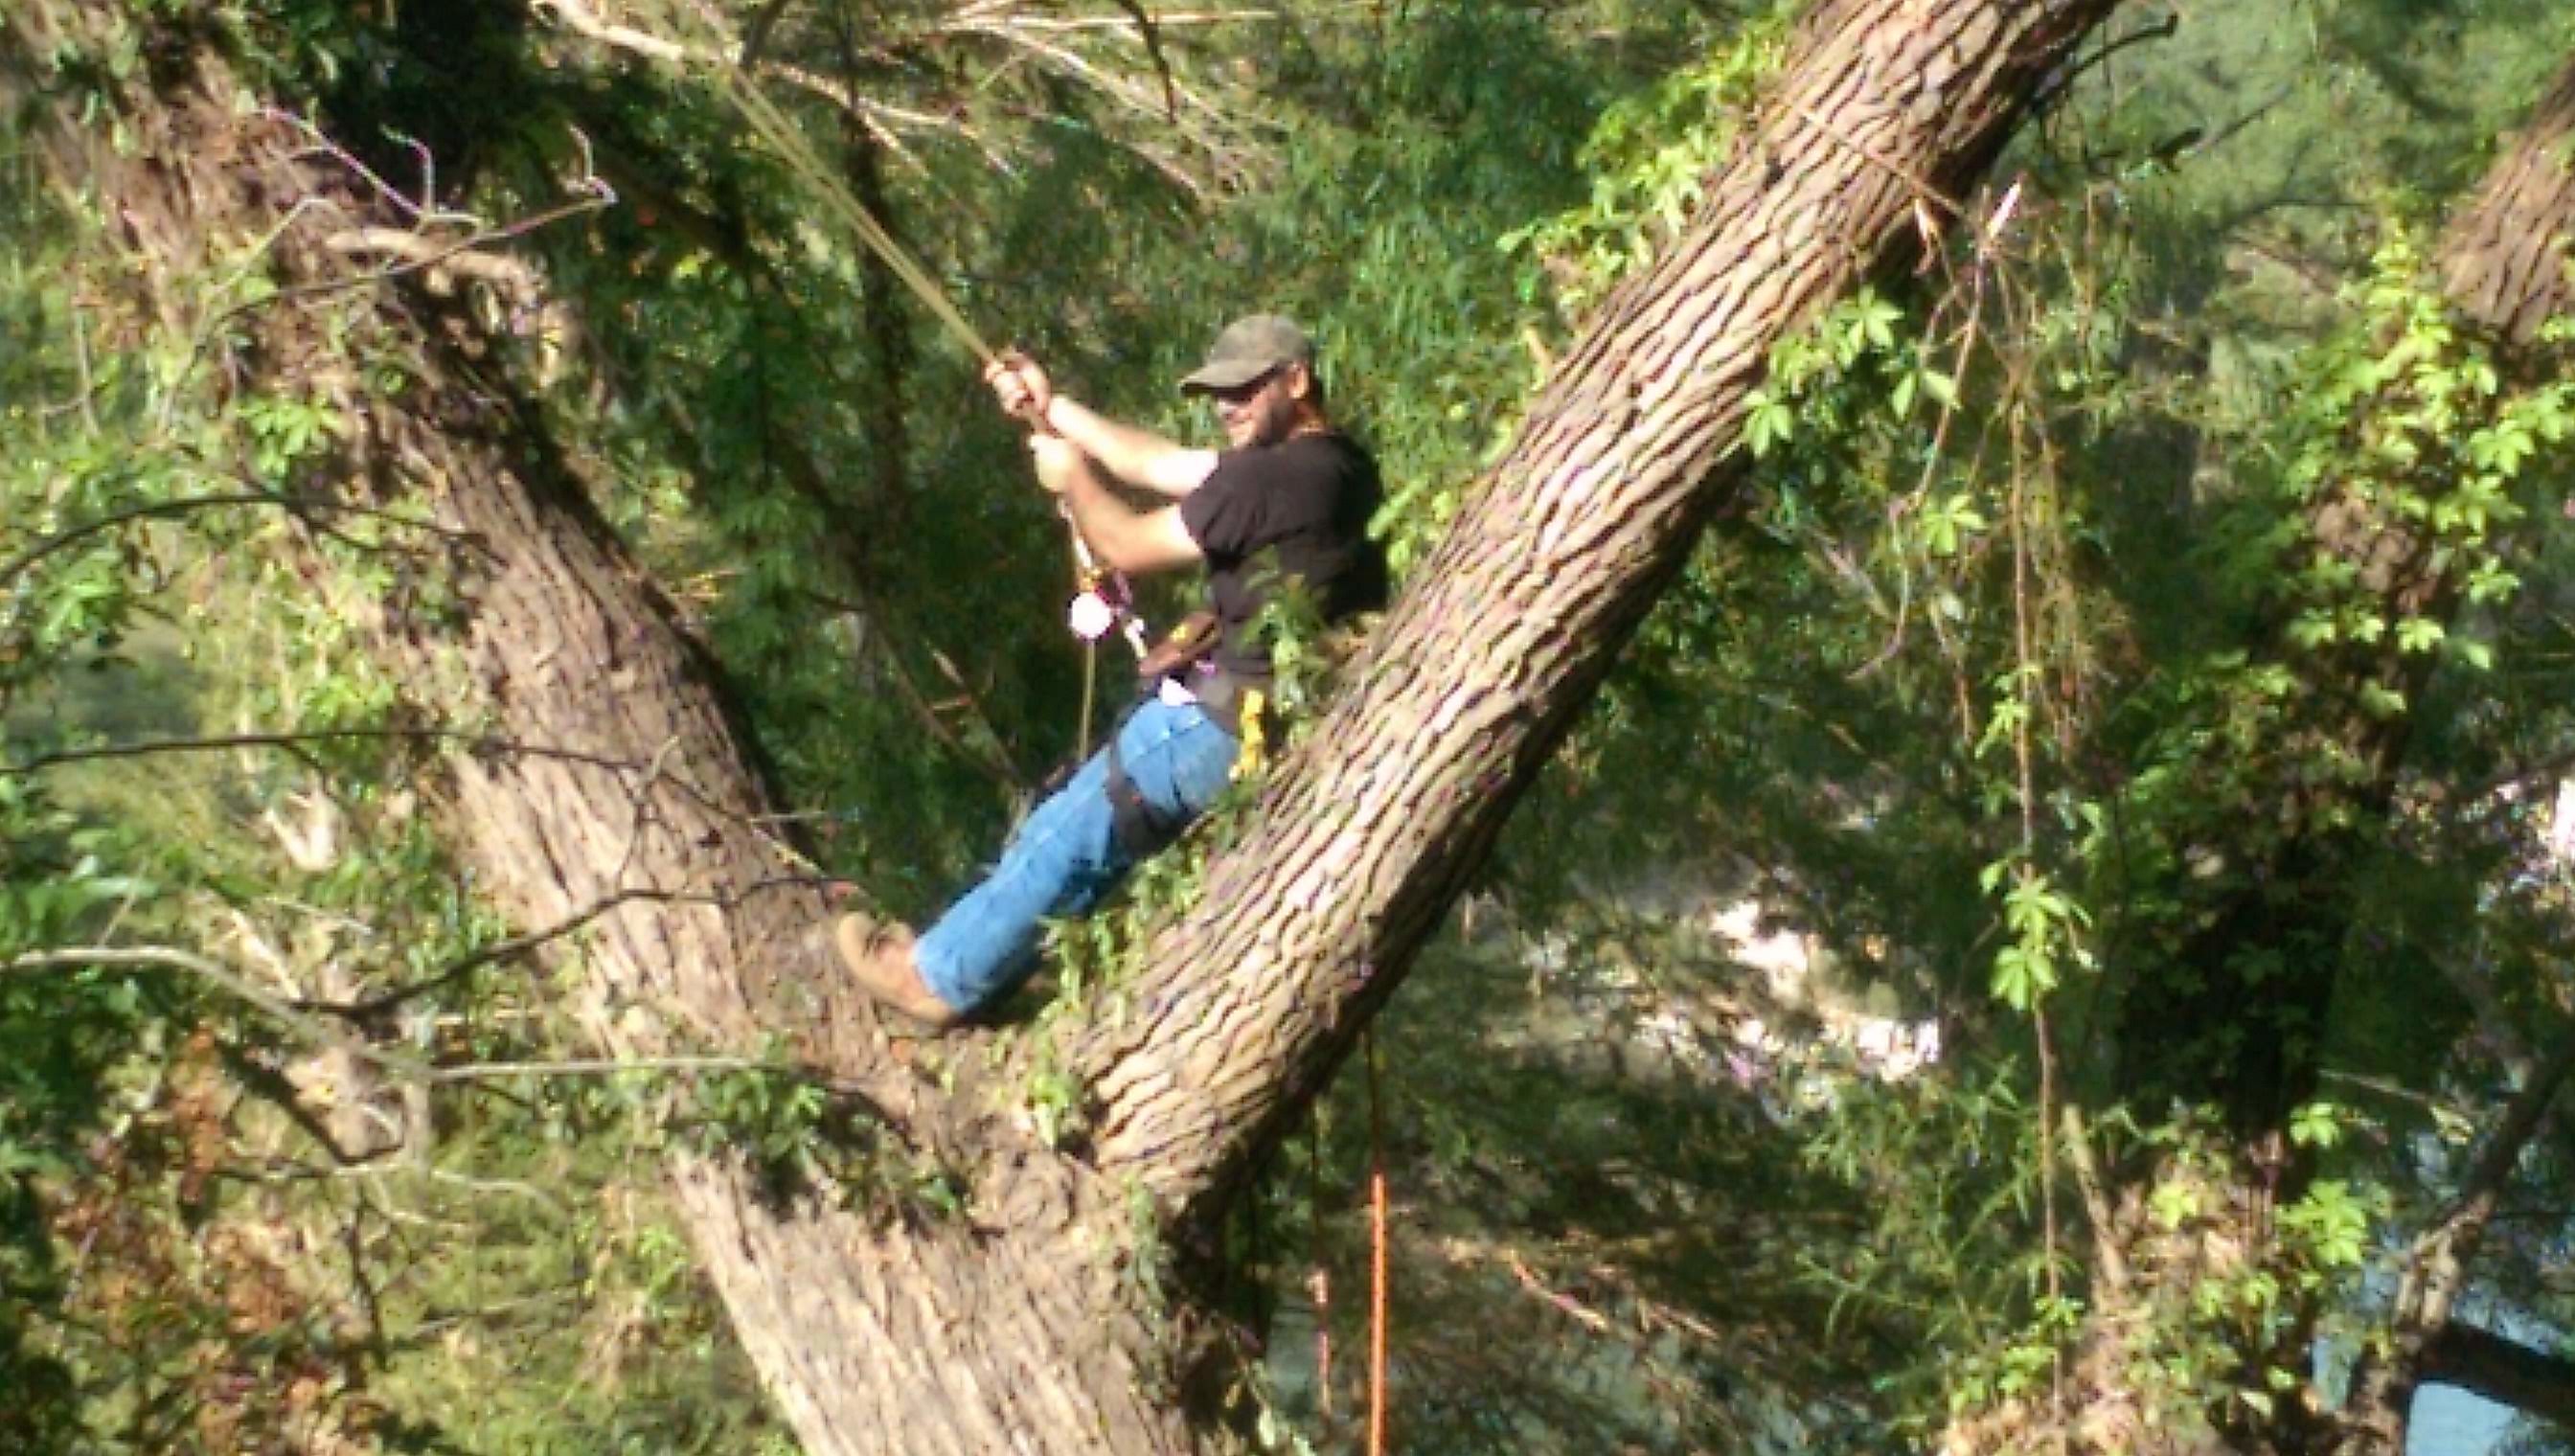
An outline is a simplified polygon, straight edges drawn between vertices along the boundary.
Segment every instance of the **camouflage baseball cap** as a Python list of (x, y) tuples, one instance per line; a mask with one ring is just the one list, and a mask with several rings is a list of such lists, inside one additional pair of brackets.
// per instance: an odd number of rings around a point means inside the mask
[(1203, 366), (1180, 381), (1184, 394), (1198, 394), (1237, 389), (1290, 363), (1312, 366), (1315, 352), (1311, 339), (1295, 323), (1277, 315), (1252, 315), (1233, 322), (1218, 335)]

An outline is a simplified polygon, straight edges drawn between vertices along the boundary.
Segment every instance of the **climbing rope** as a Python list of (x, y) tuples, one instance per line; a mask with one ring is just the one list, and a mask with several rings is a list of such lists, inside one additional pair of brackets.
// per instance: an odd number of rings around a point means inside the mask
[[(788, 168), (916, 297), (937, 321), (987, 369), (1010, 361), (983, 338), (940, 284), (817, 156), (798, 127), (760, 88), (740, 63), (742, 46), (719, 19), (701, 16), (715, 34), (718, 52), (729, 58), (719, 72), (719, 83), (727, 100)], [(1086, 644), (1083, 704), (1078, 734), (1078, 757), (1088, 759), (1097, 691), (1099, 642), (1107, 627), (1086, 632), (1086, 601), (1112, 608), (1112, 621), (1124, 622), (1126, 640), (1141, 660), (1146, 651), (1144, 626), (1132, 613), (1133, 598), (1121, 576), (1103, 571), (1069, 510), (1059, 502), (1077, 565), (1079, 587), (1072, 611), (1075, 630)], [(1029, 422), (1035, 430), (1047, 429), (1041, 417)], [(1115, 584), (1116, 601), (1101, 589)]]
[[(942, 287), (817, 157), (795, 124), (765, 95), (735, 58), (725, 65), (720, 80), (727, 98), (798, 179), (824, 200), (841, 222), (890, 269), (977, 360), (988, 367), (999, 361), (1000, 354), (973, 328)], [(728, 32), (719, 34), (725, 55), (738, 58), (741, 49)]]

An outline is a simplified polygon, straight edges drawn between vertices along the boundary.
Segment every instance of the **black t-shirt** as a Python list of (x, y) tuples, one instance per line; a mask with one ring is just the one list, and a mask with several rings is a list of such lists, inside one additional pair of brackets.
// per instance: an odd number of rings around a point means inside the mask
[(1207, 558), (1212, 605), (1224, 628), (1216, 663), (1229, 671), (1259, 676), (1270, 672), (1269, 654), (1248, 629), (1267, 599), (1268, 575), (1260, 558), (1269, 552), (1278, 572), (1300, 579), (1328, 622), (1385, 606), (1389, 577), (1382, 552), (1366, 535), (1366, 525), (1382, 499), (1375, 463), (1345, 435), (1327, 432), (1297, 436), (1274, 445), (1224, 452), (1207, 480), (1180, 502), (1181, 520)]

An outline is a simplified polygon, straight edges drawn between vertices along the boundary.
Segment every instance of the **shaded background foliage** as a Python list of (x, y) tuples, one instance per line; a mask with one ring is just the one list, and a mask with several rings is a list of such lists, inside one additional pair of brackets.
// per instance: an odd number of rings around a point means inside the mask
[[(1878, 1449), (2045, 1383), (2083, 1267), (2073, 1208), (2032, 1151), (2043, 1098), (2086, 1105), (2111, 1152), (2193, 1146), (2192, 1084), (2135, 1080), (2167, 1049), (2117, 1008), (2176, 969), (2155, 938), (2199, 903), (2141, 867), (2155, 823), (2253, 818), (2277, 789), (2256, 764), (2203, 777), (2183, 749), (2239, 714), (2281, 608), (2293, 464), (2337, 426), (2300, 409), (2369, 338), (2348, 295), (2397, 227), (2422, 225), (2470, 183), (2575, 37), (2555, 5), (2278, 2), (2146, 12), (1996, 174), (2022, 183), (2014, 219), (1974, 246), (2001, 195), (1977, 198), (1921, 276), (1889, 281), (1779, 362), (1758, 509), (1715, 530), (1509, 834), (1499, 867), (1382, 1029), (1382, 1085), (1346, 1076), (1235, 1234), (1281, 1420), (1319, 1450), (1352, 1443), (1365, 1163), (1380, 1144), (1399, 1196), (1395, 1396), (1417, 1450)], [(703, 81), (517, 8), (271, 4), (135, 5), (131, 49), (54, 58), (47, 103), (198, 41), (407, 195), (503, 225), (554, 209), (589, 174), (619, 200), (505, 241), (545, 289), (489, 301), (499, 335), (614, 522), (716, 648), (824, 867), (906, 914), (933, 911), (1077, 739), (1082, 662), (1060, 634), (1064, 545), (965, 354), (939, 335)], [(1656, 236), (1745, 115), (1778, 15), (1711, 3), (1326, 7), (1160, 31), (1157, 57), (1111, 12), (1003, 11), (1090, 32), (974, 32), (934, 5), (791, 6), (767, 52), (874, 102), (855, 111), (796, 94), (806, 133), (987, 330), (1032, 349), (1086, 402), (1178, 432), (1201, 430), (1169, 388), (1219, 323), (1256, 305), (1315, 321), (1336, 407), (1360, 423), (1396, 491), (1380, 528), (1404, 562), (1456, 504), (1581, 297)], [(410, 1092), (203, 978), (172, 969), (0, 970), (0, 1352), (12, 1449), (783, 1450), (640, 1165), (671, 1137), (805, 1132), (755, 1086), (671, 1077), (498, 1078)], [(87, 200), (39, 197), (12, 151), (0, 293), (6, 759), (178, 734), (430, 727), (340, 641), (345, 612), (273, 559), (319, 417), (290, 399), (249, 420), (192, 415), (193, 345), (112, 308), (113, 226)], [(2328, 1266), (2337, 1361), (2386, 1296), (2385, 1259), (2444, 1202), (2522, 1053), (2567, 1034), (2564, 868), (2535, 850), (2568, 746), (2562, 459), (2544, 456), (2515, 487), (2532, 512), (2496, 542), (2525, 584), (2454, 624), (2492, 663), (2446, 662), (2417, 702), (2395, 828), (2347, 869), (2355, 922), (2322, 1043), (2335, 1140), (2318, 1171), (2371, 1194), (2367, 1247)], [(351, 739), (0, 771), (0, 959), (99, 942), (166, 941), (247, 965), (269, 993), (338, 1003), (430, 982), (366, 1031), (448, 1061), (509, 1062), (565, 1049), (545, 979), (514, 957), (454, 972), (506, 938), (427, 834), (401, 740)], [(2564, 1342), (2564, 1126), (2537, 1146), (2480, 1275), (2481, 1319)], [(2042, 876), (2071, 904), (2037, 932), (2062, 958), (2053, 999), (1997, 977), (2010, 908), (1980, 880), (1997, 863)], [(1942, 1058), (1911, 1080), (1868, 1076), (1828, 1032), (1868, 1016), (1937, 1024)], [(1713, 916), (1747, 900), (1812, 957), (1801, 980), (1758, 975)], [(2191, 1378), (2232, 1392), (2250, 1373), (2194, 1326), (2171, 1335)], [(155, 515), (19, 560), (87, 522), (221, 493), (273, 499)], [(2039, 1089), (2036, 1003), (2052, 1008), (2063, 1081)], [(341, 521), (358, 550), (399, 553), (400, 532)], [(1746, 1062), (1750, 1020), (1785, 1038)], [(1166, 83), (1211, 108), (1185, 127)]]

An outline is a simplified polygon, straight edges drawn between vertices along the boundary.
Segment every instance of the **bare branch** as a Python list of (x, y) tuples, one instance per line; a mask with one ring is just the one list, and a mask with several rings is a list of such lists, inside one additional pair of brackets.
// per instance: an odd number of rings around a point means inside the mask
[(682, 66), (708, 59), (681, 44), (640, 29), (610, 22), (583, 0), (537, 0), (535, 7), (541, 14), (550, 14), (571, 30), (603, 44)]
[(4, 588), (40, 561), (83, 540), (138, 521), (184, 515), (197, 510), (247, 506), (266, 506), (283, 510), (344, 542), (364, 546), (313, 519), (318, 513), (362, 515), (467, 542), (473, 539), (429, 522), (381, 510), (335, 502), (299, 500), (272, 490), (255, 489), (151, 503), (124, 509), (65, 530), (42, 541), (0, 567), (0, 588)]
[(2435, 1240), (2472, 1242), (2500, 1201), (2502, 1191), (2527, 1144), (2540, 1126), (2556, 1092), (2575, 1070), (2575, 1034), (2564, 1036), (2511, 1100), (2503, 1120), (2463, 1182), (2450, 1211), (2417, 1247)]
[(487, 966), (527, 954), (583, 928), (617, 907), (633, 902), (710, 904), (730, 910), (752, 894), (783, 888), (805, 888), (831, 882), (828, 876), (779, 876), (756, 881), (731, 894), (629, 887), (603, 897), (546, 928), (507, 938), (471, 953), (421, 979), (366, 999), (349, 1002), (328, 1002), (303, 997), (293, 1003), (300, 1009), (325, 1013), (360, 1022), (369, 1021)]
[(459, 1064), (430, 1068), (422, 1079), (431, 1083), (452, 1083), (522, 1076), (604, 1076), (643, 1072), (653, 1073), (723, 1071), (764, 1073), (801, 1080), (812, 1080), (826, 1086), (836, 1085), (804, 1069), (754, 1058), (713, 1055), (679, 1055), (622, 1059), (614, 1058)]
[(42, 560), (91, 537), (103, 534), (138, 520), (183, 515), (196, 510), (235, 506), (264, 505), (294, 509), (296, 504), (274, 494), (245, 492), (158, 502), (118, 511), (67, 529), (43, 540), (0, 567), (0, 587), (5, 587)]
[(433, 1068), (406, 1053), (388, 1051), (339, 1026), (301, 1010), (236, 971), (212, 959), (178, 947), (153, 945), (127, 946), (92, 945), (27, 952), (0, 963), (0, 971), (26, 973), (89, 968), (178, 970), (198, 977), (247, 1002), (306, 1039), (336, 1048), (373, 1064), (398, 1077), (424, 1081)]
[(0, 763), (0, 777), (28, 775), (44, 769), (74, 763), (168, 753), (215, 751), (264, 746), (295, 748), (314, 743), (347, 740), (417, 740), (446, 742), (475, 753), (520, 754), (566, 760), (621, 771), (641, 769), (645, 764), (567, 748), (508, 740), (444, 728), (354, 728), (283, 732), (252, 732), (201, 737), (173, 738), (52, 751), (13, 763)]
[(757, 1058), (716, 1055), (679, 1055), (617, 1059), (576, 1059), (434, 1065), (406, 1053), (386, 1049), (271, 994), (240, 973), (212, 959), (178, 947), (157, 945), (121, 946), (91, 945), (27, 952), (0, 963), (0, 972), (29, 973), (85, 968), (179, 970), (208, 981), (253, 1006), (310, 1041), (325, 1044), (372, 1063), (399, 1081), (433, 1085), (527, 1076), (598, 1076), (640, 1072), (753, 1071), (810, 1081), (839, 1091), (843, 1086), (806, 1069)]

